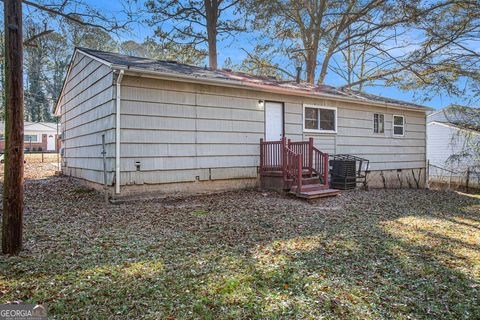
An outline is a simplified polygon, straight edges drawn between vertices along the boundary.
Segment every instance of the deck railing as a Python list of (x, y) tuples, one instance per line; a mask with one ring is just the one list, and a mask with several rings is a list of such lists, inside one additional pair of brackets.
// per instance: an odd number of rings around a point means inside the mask
[(326, 153), (322, 152), (316, 148), (314, 146), (312, 149), (312, 159), (313, 163), (312, 168), (313, 172), (317, 174), (321, 179), (324, 185), (328, 185), (328, 163), (329, 155)]
[(289, 149), (298, 154), (299, 154), (303, 155), (303, 159), (302, 166), (304, 170), (307, 170), (310, 175), (312, 174), (313, 148), (313, 138), (311, 138), (307, 141), (292, 142), (289, 138), (287, 145)]
[(262, 139), (260, 139), (260, 173), (266, 172), (279, 171), (283, 171), (283, 150), (285, 146), (285, 139), (277, 141), (265, 141)]
[(303, 173), (302, 162), (302, 155), (294, 152), (287, 147), (284, 147), (284, 160), (285, 158), (283, 169), (285, 179), (286, 178), (292, 179), (293, 185), (297, 186), (297, 192), (300, 192), (302, 189), (302, 177)]
[(263, 175), (275, 173), (282, 174), (285, 180), (292, 178), (294, 185), (300, 186), (296, 189), (301, 191), (302, 179), (304, 174), (312, 176), (313, 173), (317, 174), (324, 185), (328, 186), (328, 154), (321, 151), (314, 147), (313, 138), (311, 138), (307, 141), (303, 141), (293, 142), (284, 138), (278, 141), (265, 141), (260, 138), (260, 174)]

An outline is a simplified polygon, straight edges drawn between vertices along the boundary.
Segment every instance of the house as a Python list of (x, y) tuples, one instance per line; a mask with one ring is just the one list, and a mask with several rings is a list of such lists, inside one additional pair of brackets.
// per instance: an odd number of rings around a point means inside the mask
[(430, 171), (430, 181), (437, 182), (447, 179), (451, 182), (452, 178), (458, 183), (466, 179), (466, 173), (469, 168), (480, 166), (480, 159), (478, 159), (478, 146), (480, 143), (480, 124), (476, 122), (480, 119), (478, 109), (461, 107), (461, 108), (453, 105), (432, 113), (427, 116), (427, 158), (431, 166)]
[[(76, 47), (55, 111), (61, 118), (62, 145), (63, 149), (62, 168), (64, 174), (84, 179), (99, 188), (105, 182), (117, 196), (147, 191), (164, 193), (210, 191), (253, 187), (258, 186), (261, 167), (259, 140), (278, 141), (285, 136), (293, 142), (312, 140), (315, 148), (325, 154), (350, 154), (370, 159), (369, 187), (386, 187), (409, 186), (416, 182), (422, 187), (425, 181), (426, 155), (426, 114), (430, 109), (422, 106), (374, 95), (293, 81), (281, 81), (274, 78), (254, 76), (225, 69), (217, 70), (181, 64), (171, 61), (159, 61)], [(105, 163), (101, 156), (105, 147)]]
[[(33, 152), (59, 152), (60, 146), (60, 140), (58, 136), (57, 124), (49, 122), (32, 122), (24, 121), (24, 143), (26, 152), (32, 151)], [(5, 126), (4, 122), (0, 122), (0, 152), (4, 153), (5, 143), (4, 138)]]

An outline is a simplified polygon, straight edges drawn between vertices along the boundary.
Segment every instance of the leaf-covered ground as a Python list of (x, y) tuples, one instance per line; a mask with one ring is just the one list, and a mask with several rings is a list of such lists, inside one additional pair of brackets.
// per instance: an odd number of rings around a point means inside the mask
[(18, 300), (45, 304), (51, 316), (65, 318), (224, 319), (239, 318), (326, 319), (480, 319), (480, 199), (474, 196), (447, 192), (415, 190), (381, 190), (345, 192), (339, 197), (308, 202), (272, 193), (249, 191), (191, 197), (144, 201), (105, 206), (102, 194), (81, 187), (69, 178), (49, 176), (39, 179), (43, 174), (52, 175), (56, 169), (52, 163), (31, 162), (27, 168), (25, 233), (25, 249), (19, 257), (0, 256), (0, 303)]

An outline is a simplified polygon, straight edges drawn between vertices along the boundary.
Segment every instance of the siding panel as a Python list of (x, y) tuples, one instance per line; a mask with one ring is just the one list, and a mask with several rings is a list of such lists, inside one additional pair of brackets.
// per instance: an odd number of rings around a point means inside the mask
[(98, 183), (103, 183), (102, 134), (105, 134), (107, 159), (108, 182), (111, 186), (113, 180), (114, 160), (115, 152), (114, 148), (115, 134), (114, 130), (115, 120), (114, 116), (113, 83), (113, 75), (110, 68), (84, 55), (79, 53), (73, 63), (73, 67), (66, 82), (63, 94), (60, 100), (59, 106), (61, 115), (61, 120), (63, 159), (62, 167), (65, 173)]

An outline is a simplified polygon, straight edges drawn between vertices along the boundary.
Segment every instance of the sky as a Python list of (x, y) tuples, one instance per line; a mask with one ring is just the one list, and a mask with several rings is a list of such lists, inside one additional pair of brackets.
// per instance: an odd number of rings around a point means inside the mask
[[(363, 89), (370, 93), (388, 97), (412, 102), (428, 106), (436, 109), (440, 109), (447, 106), (452, 103), (460, 103), (464, 102), (458, 98), (450, 97), (446, 94), (433, 97), (431, 100), (425, 101), (422, 92), (403, 91), (395, 87), (373, 86), (368, 86)], [(246, 56), (245, 52), (241, 49), (250, 50), (253, 48), (254, 37), (262, 35), (258, 33), (243, 33), (238, 35), (233, 39), (218, 42), (218, 60), (221, 68), (223, 63), (227, 58), (231, 59), (233, 63), (240, 63)], [(130, 30), (114, 36), (117, 41), (134, 40), (141, 43), (146, 37), (153, 35), (154, 29), (150, 27), (145, 23), (138, 23), (130, 25)], [(99, 9), (110, 11), (115, 14), (122, 16), (121, 10), (124, 9), (119, 1), (99, 0), (86, 0), (86, 2)], [(327, 76), (325, 84), (336, 86), (344, 84), (343, 80), (336, 74), (330, 72)], [(138, 8), (144, 9), (143, 4), (144, 0), (139, 0), (137, 4)]]

